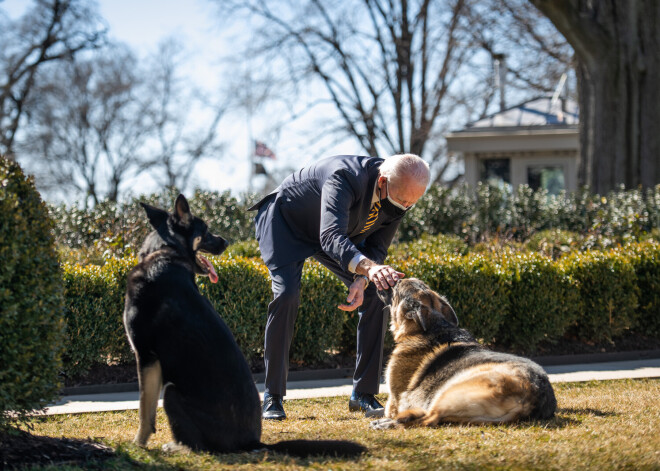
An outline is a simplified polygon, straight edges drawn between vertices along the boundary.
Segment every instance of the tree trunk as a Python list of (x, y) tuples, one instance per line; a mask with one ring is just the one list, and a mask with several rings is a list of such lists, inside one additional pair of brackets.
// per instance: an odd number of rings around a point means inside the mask
[(660, 59), (660, 4), (655, 0), (594, 0), (588, 3), (578, 0), (531, 0), (551, 20), (574, 48), (578, 61), (578, 82), (579, 90), (581, 159), (578, 178), (579, 183), (589, 185), (595, 192), (603, 194), (621, 184), (629, 188), (639, 186), (650, 187), (660, 183)]

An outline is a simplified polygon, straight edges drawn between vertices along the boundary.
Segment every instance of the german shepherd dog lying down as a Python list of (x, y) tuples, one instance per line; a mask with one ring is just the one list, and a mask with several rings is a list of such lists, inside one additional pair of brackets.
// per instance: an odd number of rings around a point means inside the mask
[(164, 406), (175, 442), (169, 446), (170, 451), (186, 447), (191, 449), (222, 453), (265, 448), (297, 455), (332, 454), (350, 456), (361, 454), (366, 448), (351, 441), (289, 441), (266, 445), (260, 442), (261, 430), (260, 399), (247, 363), (231, 332), (208, 300), (201, 295), (195, 282), (195, 275), (208, 276), (213, 284), (219, 280), (213, 265), (201, 253), (220, 255), (228, 245), (226, 240), (209, 232), (206, 222), (191, 214), (188, 203), (183, 195), (178, 195), (173, 214), (149, 205), (142, 204), (154, 231), (149, 234), (139, 252), (138, 263), (128, 274), (124, 316), (125, 329), (137, 360), (140, 396), (139, 409), (139, 428), (134, 442), (144, 447), (155, 428), (157, 403), (162, 389)]
[(447, 301), (419, 280), (412, 278), (400, 280), (394, 288), (379, 292), (379, 296), (391, 311), (391, 325), (395, 346), (387, 367), (387, 381), (390, 391), (385, 410), (385, 418), (372, 422), (372, 428), (383, 429), (396, 427), (433, 426), (444, 422), (465, 423), (503, 423), (526, 419), (547, 419), (552, 417), (556, 409), (556, 399), (547, 375), (538, 364), (518, 356), (490, 351), (478, 343), (467, 330), (459, 328), (457, 316)]

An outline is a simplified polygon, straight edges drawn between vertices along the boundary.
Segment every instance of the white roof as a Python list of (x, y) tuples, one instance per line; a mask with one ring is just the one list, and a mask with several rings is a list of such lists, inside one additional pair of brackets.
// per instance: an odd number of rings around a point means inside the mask
[(560, 99), (553, 101), (551, 97), (542, 97), (521, 104), (494, 114), (467, 125), (463, 131), (480, 130), (487, 128), (502, 128), (542, 126), (574, 126), (579, 123), (578, 108), (577, 104), (574, 100), (566, 99)]

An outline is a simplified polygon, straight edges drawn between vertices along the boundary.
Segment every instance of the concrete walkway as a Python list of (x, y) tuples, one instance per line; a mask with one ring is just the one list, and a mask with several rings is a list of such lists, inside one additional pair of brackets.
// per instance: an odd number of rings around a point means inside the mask
[[(607, 380), (627, 378), (637, 378), (660, 377), (660, 358), (654, 359), (583, 364), (550, 366), (544, 367), (553, 383), (564, 382), (577, 382), (595, 380)], [(56, 403), (48, 406), (44, 411), (48, 415), (139, 409), (138, 392), (121, 392), (115, 393), (64, 396)], [(352, 381), (349, 377), (337, 379), (321, 379), (310, 381), (289, 381), (286, 399), (297, 399), (319, 397), (346, 396), (350, 395), (352, 388)], [(256, 385), (261, 396), (265, 387), (261, 382)], [(381, 384), (380, 393), (388, 393), (388, 388), (385, 384)]]

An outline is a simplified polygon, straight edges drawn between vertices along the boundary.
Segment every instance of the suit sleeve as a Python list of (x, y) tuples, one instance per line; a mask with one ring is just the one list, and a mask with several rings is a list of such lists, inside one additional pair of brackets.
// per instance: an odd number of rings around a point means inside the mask
[(386, 258), (388, 249), (391, 243), (403, 217), (403, 216), (382, 226), (376, 231), (368, 237), (360, 247), (361, 251), (366, 257), (379, 264), (383, 264)]
[(354, 181), (356, 176), (346, 175), (346, 171), (340, 171), (330, 176), (322, 187), (320, 237), (320, 244), (324, 252), (334, 260), (347, 272), (350, 261), (362, 252), (349, 240), (348, 234), (349, 212), (357, 200), (360, 194), (359, 183)]

